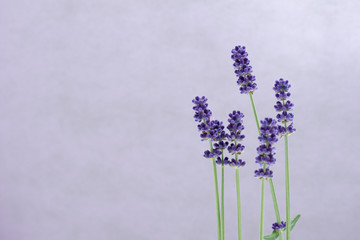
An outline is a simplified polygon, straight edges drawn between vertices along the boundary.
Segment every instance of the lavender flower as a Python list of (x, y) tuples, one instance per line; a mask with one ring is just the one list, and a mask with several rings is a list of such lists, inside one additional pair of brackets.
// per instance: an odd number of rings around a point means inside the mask
[(281, 223), (276, 222), (272, 224), (272, 229), (276, 230), (274, 231), (284, 230), (286, 227), (286, 222), (281, 221)]
[(194, 116), (195, 120), (196, 121), (201, 123), (197, 126), (199, 131), (201, 132), (200, 135), (201, 139), (204, 140), (208, 139), (208, 132), (210, 128), (210, 118), (212, 114), (211, 110), (208, 109), (207, 98), (204, 96), (200, 98), (201, 97), (197, 96), (191, 101), (196, 105), (192, 108), (195, 112)]
[(208, 104), (206, 103), (208, 99), (204, 96), (200, 98), (200, 97), (196, 96), (192, 101), (195, 105), (193, 108), (194, 111), (195, 109), (195, 116), (194, 114), (195, 121), (201, 122), (204, 121), (210, 120), (212, 113), (208, 108), (207, 110)]
[(260, 179), (263, 178), (272, 178), (273, 176), (273, 171), (272, 171), (268, 168), (265, 169), (265, 171), (262, 167), (261, 169), (255, 170), (255, 177), (259, 177)]
[(248, 54), (246, 50), (245, 46), (237, 46), (231, 51), (232, 53), (231, 57), (234, 61), (233, 65), (235, 69), (235, 73), (238, 78), (237, 84), (240, 86), (240, 92), (243, 93), (253, 93), (257, 88), (257, 84), (253, 81), (257, 80), (254, 78), (256, 77), (251, 74), (252, 72), (252, 67), (248, 64), (250, 64), (250, 60), (247, 58)]
[(271, 145), (278, 141), (277, 135), (278, 131), (278, 128), (275, 120), (271, 118), (266, 118), (259, 123), (261, 123), (259, 141), (262, 143), (257, 149), (258, 156), (255, 158), (255, 162), (261, 165), (263, 167), (255, 171), (255, 177), (264, 178), (272, 177), (272, 171), (267, 167), (273, 164), (275, 164), (276, 160), (274, 156), (276, 152), (275, 153), (275, 148)]
[(206, 138), (211, 139), (215, 141), (221, 141), (226, 139), (227, 137), (226, 132), (225, 134), (224, 128), (225, 128), (222, 122), (217, 120), (211, 120), (209, 124), (209, 129), (208, 129)]
[(216, 149), (214, 149), (213, 152), (212, 152), (208, 150), (205, 151), (203, 156), (206, 158), (210, 158), (209, 159), (217, 157), (221, 155), (222, 153), (220, 150)]
[(223, 161), (219, 156), (216, 161), (217, 164), (220, 165), (228, 165), (229, 164), (228, 157), (225, 157)]
[(280, 122), (284, 124), (285, 125), (279, 125), (278, 128), (278, 133), (281, 135), (290, 134), (297, 130), (293, 127), (293, 123), (292, 123), (294, 115), (289, 112), (293, 109), (294, 105), (290, 100), (287, 99), (291, 96), (289, 90), (291, 87), (288, 80), (285, 80), (281, 78), (277, 81), (275, 81), (275, 86), (274, 84), (273, 90), (275, 91), (275, 95), (278, 100), (275, 106), (274, 107), (277, 112), (279, 112), (276, 117), (279, 123)]
[(192, 108), (195, 112), (194, 117), (196, 122), (197, 121), (201, 123), (197, 126), (200, 133), (201, 131), (200, 136), (202, 140), (208, 140), (208, 139), (216, 141), (220, 141), (226, 139), (227, 137), (226, 132), (225, 134), (223, 123), (217, 120), (209, 120), (212, 115), (212, 111), (208, 109), (207, 98), (203, 96), (201, 98), (197, 96), (191, 101), (196, 105)]
[(227, 142), (221, 141), (219, 142), (214, 144), (214, 146), (217, 150), (218, 149), (222, 151), (227, 147), (229, 143)]
[(227, 128), (230, 132), (227, 136), (228, 140), (232, 142), (227, 148), (230, 154), (235, 155), (235, 158), (230, 161), (229, 165), (235, 168), (241, 167), (245, 165), (244, 161), (240, 159), (238, 159), (238, 155), (240, 155), (245, 148), (245, 146), (237, 142), (244, 140), (245, 136), (241, 134), (242, 130), (244, 130), (243, 122), (242, 118), (244, 117), (244, 114), (239, 111), (233, 111), (233, 112), (229, 114), (228, 124)]
[(240, 155), (241, 153), (245, 148), (245, 146), (240, 144), (241, 143), (237, 144), (231, 143), (231, 145), (227, 148), (230, 154), (235, 155), (233, 154), (237, 154)]
[(239, 168), (240, 167), (245, 166), (246, 163), (240, 159), (236, 160), (237, 159), (232, 159), (229, 163), (229, 165), (235, 168)]

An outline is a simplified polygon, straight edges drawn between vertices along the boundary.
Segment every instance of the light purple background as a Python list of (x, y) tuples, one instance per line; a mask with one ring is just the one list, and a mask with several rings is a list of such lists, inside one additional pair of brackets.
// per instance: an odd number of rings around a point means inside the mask
[[(226, 121), (228, 112), (238, 109), (245, 113), (246, 150), (243, 156), (248, 165), (241, 170), (244, 240), (258, 239), (260, 195), (260, 182), (253, 177), (257, 133), (248, 95), (239, 95), (230, 57), (230, 50), (237, 44), (246, 44), (259, 88), (254, 97), (260, 118), (274, 115), (273, 107), (275, 100), (272, 88), (273, 81), (281, 77), (291, 80), (297, 132), (290, 139), (292, 217), (301, 212), (302, 217), (293, 232), (293, 240), (358, 239), (360, 207), (359, 168), (359, 109), (360, 3), (356, 1), (184, 1), (121, 1), (109, 0), (3, 1), (0, 7), (0, 240), (104, 240), (127, 239), (131, 240), (154, 239), (174, 240), (197, 239), (216, 239), (215, 205), (211, 164), (201, 156), (209, 145), (200, 141), (193, 116), (191, 99), (197, 95), (206, 95), (215, 118)], [(236, 203), (234, 170), (226, 167), (226, 239), (236, 239)], [(283, 144), (279, 144), (274, 180), (283, 219), (285, 215)], [(270, 233), (271, 225), (275, 220), (269, 189), (267, 184), (266, 209), (266, 233)]]

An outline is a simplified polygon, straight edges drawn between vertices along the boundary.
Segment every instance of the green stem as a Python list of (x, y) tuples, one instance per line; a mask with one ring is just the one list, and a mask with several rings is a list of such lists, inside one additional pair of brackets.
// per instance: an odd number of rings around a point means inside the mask
[(260, 127), (258, 118), (255, 106), (252, 95), (252, 93), (249, 93), (249, 94), (251, 101), (252, 106), (254, 115), (255, 117), (256, 122), (259, 135), (261, 135), (260, 132)]
[(260, 222), (260, 240), (263, 240), (264, 235), (263, 231), (264, 225), (264, 202), (265, 186), (264, 188), (265, 183), (265, 179), (263, 178), (262, 177), (261, 194), (261, 205)]
[(223, 166), (224, 156), (222, 152), (222, 166), (221, 164), (222, 169), (221, 184), (221, 226), (222, 240), (226, 239), (225, 238), (224, 236), (225, 234), (224, 213), (224, 164)]
[[(280, 225), (281, 222), (281, 219), (278, 206), (277, 201), (277, 200), (274, 187), (273, 183), (272, 178), (269, 178), (269, 182), (272, 195), (273, 203), (276, 216), (277, 221)], [(283, 240), (283, 235), (281, 231), (279, 233), (279, 239), (282, 240)]]
[[(213, 160), (213, 172), (214, 176), (215, 194), (216, 203), (217, 219), (217, 230), (218, 240), (221, 240), (221, 229), (220, 212), (219, 199), (218, 182), (217, 172), (216, 165), (216, 161), (214, 157)], [(213, 152), (213, 148), (211, 140), (210, 141), (210, 148), (211, 152)]]
[(240, 194), (240, 189), (239, 172), (239, 168), (236, 168), (236, 182), (237, 200), (237, 207), (238, 225), (238, 240), (241, 240), (242, 238), (241, 221), (241, 211)]
[[(290, 225), (291, 221), (290, 216), (290, 195), (289, 170), (289, 166), (288, 147), (288, 136), (289, 135), (285, 134), (285, 177), (286, 195), (286, 225), (287, 223), (286, 232), (286, 239), (289, 240), (290, 240)], [(285, 126), (286, 128), (286, 123)]]

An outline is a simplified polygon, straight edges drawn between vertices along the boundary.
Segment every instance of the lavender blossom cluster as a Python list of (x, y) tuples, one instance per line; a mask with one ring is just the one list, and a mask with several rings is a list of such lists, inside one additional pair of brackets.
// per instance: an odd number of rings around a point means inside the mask
[(272, 224), (272, 229), (276, 231), (283, 230), (286, 228), (286, 222), (282, 221), (280, 223), (276, 222)]
[(242, 152), (245, 148), (245, 146), (238, 142), (242, 141), (245, 137), (246, 136), (242, 135), (242, 130), (244, 130), (244, 127), (242, 118), (244, 118), (244, 114), (239, 111), (233, 111), (233, 112), (229, 114), (229, 118), (228, 121), (229, 123), (227, 127), (230, 133), (228, 135), (228, 140), (232, 142), (228, 148), (227, 149), (230, 154), (236, 156), (229, 161), (229, 165), (235, 168), (241, 167), (245, 165), (245, 161), (241, 160), (243, 159), (238, 159), (238, 157)]
[(291, 96), (289, 90), (291, 86), (288, 80), (285, 80), (281, 78), (277, 81), (275, 81), (275, 86), (274, 84), (273, 90), (275, 91), (275, 95), (278, 101), (277, 101), (275, 106), (274, 107), (277, 112), (279, 112), (276, 117), (278, 122), (281, 122), (283, 125), (278, 126), (280, 136), (281, 135), (290, 134), (297, 130), (293, 127), (293, 120), (294, 116), (290, 111), (293, 109), (294, 105), (288, 98)]
[(256, 78), (252, 74), (252, 68), (250, 65), (250, 60), (247, 58), (248, 54), (246, 50), (245, 46), (237, 46), (230, 52), (232, 53), (231, 58), (235, 61), (233, 65), (235, 69), (235, 73), (238, 78), (237, 83), (240, 87), (240, 93), (244, 94), (252, 93), (257, 89), (257, 85), (255, 82)]
[(274, 158), (275, 152), (275, 147), (272, 145), (278, 141), (277, 135), (278, 133), (277, 121), (271, 118), (266, 118), (259, 123), (261, 123), (259, 140), (261, 144), (257, 149), (258, 156), (256, 158), (256, 163), (260, 164), (263, 167), (255, 171), (255, 177), (264, 178), (273, 178), (273, 172), (269, 168), (269, 166), (275, 164), (276, 159)]
[[(211, 120), (212, 112), (208, 109), (207, 98), (203, 96), (204, 97), (200, 97), (196, 96), (192, 101), (196, 105), (192, 108), (195, 112), (194, 118), (196, 122), (200, 122), (197, 127), (200, 132), (200, 136), (202, 140), (209, 140), (213, 143), (213, 148), (204, 152), (204, 157), (210, 159), (215, 159), (217, 164), (222, 166), (229, 165), (235, 168), (241, 167), (245, 165), (245, 161), (238, 159), (238, 155), (240, 155), (245, 148), (245, 146), (237, 142), (241, 141), (246, 137), (241, 133), (244, 129), (242, 117), (243, 119), (244, 115), (239, 111), (234, 111), (229, 114), (228, 124), (227, 129), (229, 130), (229, 134), (225, 132), (225, 128), (222, 122), (217, 120)], [(227, 149), (230, 154), (236, 156), (229, 161), (229, 157), (224, 157), (224, 150)], [(231, 144), (228, 144), (230, 140)]]

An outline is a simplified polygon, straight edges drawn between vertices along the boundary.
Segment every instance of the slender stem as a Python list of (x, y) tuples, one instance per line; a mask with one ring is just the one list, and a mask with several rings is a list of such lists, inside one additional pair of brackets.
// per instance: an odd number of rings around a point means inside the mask
[[(286, 239), (289, 240), (290, 240), (290, 222), (291, 224), (290, 215), (290, 192), (289, 173), (289, 167), (288, 148), (288, 136), (289, 135), (285, 134), (285, 178), (286, 196), (286, 226), (287, 224), (286, 231)], [(286, 123), (285, 126), (286, 128)]]
[(226, 239), (225, 238), (225, 234), (224, 213), (224, 164), (223, 166), (224, 156), (222, 152), (222, 166), (221, 164), (222, 169), (221, 184), (221, 225), (222, 240)]
[[(277, 200), (274, 187), (273, 183), (272, 178), (269, 178), (269, 182), (272, 195), (273, 203), (276, 216), (277, 221), (280, 225), (281, 222), (281, 219), (278, 206), (277, 201)], [(283, 234), (280, 230), (279, 235), (279, 239), (282, 240), (283, 240)]]
[(241, 221), (241, 211), (240, 194), (240, 189), (239, 172), (239, 168), (236, 168), (236, 181), (237, 199), (237, 207), (238, 225), (238, 240), (241, 240), (242, 238)]
[(262, 177), (261, 194), (261, 205), (260, 222), (260, 240), (263, 240), (264, 235), (263, 231), (264, 225), (264, 202), (265, 186), (264, 188), (265, 183), (265, 179), (263, 178)]
[[(216, 161), (214, 157), (213, 159), (213, 172), (214, 176), (215, 194), (216, 203), (217, 221), (217, 232), (218, 240), (221, 240), (221, 227), (220, 214), (219, 197), (217, 172), (216, 165)], [(213, 148), (211, 140), (210, 142), (209, 140), (210, 144), (210, 148), (211, 152), (213, 152)]]
[(260, 127), (258, 118), (255, 106), (252, 95), (252, 93), (249, 93), (250, 98), (253, 110), (253, 111), (255, 118), (256, 122), (259, 135), (261, 135), (260, 132)]

